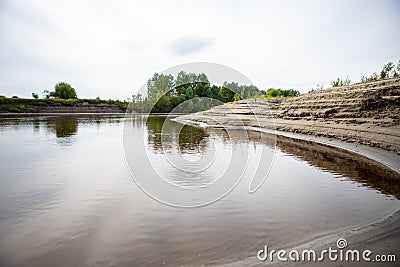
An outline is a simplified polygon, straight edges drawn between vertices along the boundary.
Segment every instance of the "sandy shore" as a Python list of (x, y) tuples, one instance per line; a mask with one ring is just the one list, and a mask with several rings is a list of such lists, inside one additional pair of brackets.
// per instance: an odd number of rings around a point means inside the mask
[(322, 90), (292, 98), (279, 98), (267, 100), (243, 100), (218, 106), (206, 111), (179, 117), (181, 120), (185, 120), (206, 125), (218, 125), (222, 127), (231, 126), (241, 126), (261, 128), (265, 130), (287, 132), (339, 140), (345, 143), (353, 143), (395, 152), (400, 154), (400, 78), (395, 78), (375, 82), (338, 87)]
[[(320, 266), (393, 266), (398, 266), (399, 262), (400, 252), (399, 242), (400, 238), (400, 210), (390, 215), (367, 225), (358, 226), (333, 234), (321, 237), (295, 247), (291, 247), (273, 248), (277, 250), (283, 249), (288, 252), (292, 250), (302, 251), (303, 250), (314, 250), (316, 255), (320, 255), (321, 251), (330, 248), (337, 249), (336, 243), (339, 238), (347, 240), (347, 247), (343, 250), (357, 250), (361, 253), (366, 250), (369, 250), (373, 253), (368, 257), (372, 260), (369, 262), (360, 259), (360, 261), (331, 261), (326, 257), (321, 261), (312, 261), (300, 262), (290, 261), (284, 262), (277, 260), (275, 255), (274, 261), (261, 261), (255, 256), (239, 261), (216, 266), (233, 266), (231, 267), (242, 266), (250, 267), (257, 266), (305, 266), (309, 267)], [(375, 255), (395, 255), (395, 261), (385, 262), (375, 262)]]
[[(320, 262), (261, 262), (256, 256), (230, 263), (217, 266), (258, 266), (262, 265), (271, 266), (349, 266), (397, 266), (400, 259), (400, 218), (400, 209), (384, 218), (380, 218), (375, 221), (347, 229), (343, 229), (334, 234), (326, 235), (295, 247), (277, 248), (288, 250), (295, 249), (299, 250), (306, 249), (313, 249), (317, 252), (330, 247), (335, 248), (336, 242), (339, 238), (345, 238), (349, 245), (348, 249), (357, 249), (361, 251), (368, 249), (372, 251), (374, 255), (395, 255), (397, 262), (366, 262), (362, 261), (358, 262), (334, 262), (327, 260)], [(388, 167), (396, 173), (392, 185), (387, 185), (391, 188), (398, 188), (394, 191), (386, 192), (399, 198), (398, 186), (400, 183), (400, 155), (394, 152), (355, 143), (346, 143), (336, 139), (279, 131), (273, 131), (263, 128), (259, 128), (247, 126), (245, 129), (250, 131), (276, 134), (278, 136), (277, 143), (296, 155), (297, 153), (293, 151), (293, 145), (289, 144), (289, 148), (284, 144), (291, 140), (299, 140), (306, 143), (300, 143), (301, 152), (307, 155), (315, 154), (322, 150), (326, 153), (334, 154), (337, 149), (339, 154), (343, 154), (347, 151), (369, 159)], [(215, 126), (201, 123), (195, 120), (187, 120), (186, 116), (176, 118), (178, 122), (211, 129)], [(319, 145), (317, 151), (310, 151), (311, 147), (315, 148), (315, 145)], [(325, 162), (319, 162), (326, 168)], [(222, 127), (216, 126), (217, 129)]]
[[(400, 174), (400, 154), (390, 151), (357, 143), (344, 142), (334, 138), (330, 138), (322, 136), (318, 136), (289, 132), (280, 131), (267, 128), (263, 128), (251, 126), (244, 126), (226, 125), (227, 128), (236, 128), (250, 131), (254, 131), (286, 137), (293, 139), (303, 140), (341, 149), (355, 153), (375, 161)], [(200, 124), (196, 117), (191, 117), (194, 119), (190, 119), (185, 115), (175, 119), (175, 121), (185, 124), (206, 128), (221, 128), (221, 125), (210, 125), (203, 122)]]
[[(334, 149), (344, 150), (362, 156), (386, 167), (395, 172), (393, 183), (387, 187), (396, 189), (389, 193), (399, 198), (398, 189), (400, 182), (400, 122), (399, 118), (400, 78), (369, 83), (329, 89), (304, 95), (298, 98), (267, 101), (263, 100), (244, 100), (215, 107), (206, 111), (178, 117), (176, 121), (207, 128), (224, 128), (228, 127), (272, 134), (288, 139), (280, 142), (291, 142), (289, 140), (301, 140)], [(324, 236), (300, 245), (295, 249), (312, 249), (320, 251), (329, 247), (335, 248), (337, 239), (345, 238), (349, 245), (348, 249), (371, 250), (373, 255), (382, 254), (394, 254), (397, 262), (331, 262), (327, 260), (323, 262), (260, 262), (256, 256), (222, 266), (258, 266), (262, 265), (287, 266), (398, 266), (400, 259), (400, 210), (392, 214), (384, 218), (379, 218), (375, 221), (347, 229), (343, 229), (337, 233)], [(304, 144), (299, 144), (297, 150), (307, 156), (317, 153)], [(277, 248), (290, 250), (292, 248)]]
[(400, 173), (400, 78), (393, 78), (364, 84), (360, 84), (331, 88), (306, 94), (293, 98), (281, 98), (268, 100), (243, 100), (214, 107), (208, 110), (187, 115), (180, 116), (175, 119), (179, 122), (206, 127), (220, 128), (235, 127), (242, 129), (258, 131), (275, 134), (292, 138), (306, 140), (340, 148), (357, 153), (380, 163), (395, 171)]
[[(386, 217), (378, 219), (375, 221), (347, 229), (342, 229), (338, 233), (326, 235), (295, 247), (285, 247), (276, 249), (284, 249), (288, 251), (295, 249), (299, 251), (303, 250), (312, 249), (318, 253), (330, 247), (336, 249), (336, 241), (340, 238), (345, 238), (349, 245), (347, 249), (363, 251), (368, 249), (373, 252), (373, 258), (376, 255), (395, 255), (396, 262), (370, 262), (360, 261), (342, 262), (338, 261), (334, 262), (326, 259), (322, 262), (281, 262), (277, 261), (269, 262), (262, 262), (255, 256), (237, 262), (233, 262), (217, 266), (307, 266), (398, 266), (400, 259), (400, 209)], [(372, 160), (393, 170), (396, 174), (392, 184), (386, 185), (395, 191), (387, 192), (399, 198), (398, 186), (400, 183), (400, 157), (397, 153), (363, 145), (352, 143), (345, 143), (337, 140), (320, 137), (277, 131), (278, 139), (278, 145), (288, 150), (296, 155), (297, 153), (293, 151), (293, 145), (284, 145), (290, 140), (302, 140), (310, 144), (300, 143), (301, 152), (308, 156), (319, 152), (310, 151), (311, 147), (315, 149), (315, 145), (319, 145), (317, 151), (324, 150), (324, 153), (334, 154), (338, 149), (340, 156), (347, 151)], [(247, 130), (253, 131), (270, 132), (252, 127), (247, 127)], [(321, 166), (326, 168), (326, 162), (320, 162)], [(190, 123), (190, 121), (181, 121), (181, 123)], [(201, 127), (207, 127), (203, 123)], [(312, 163), (318, 166), (318, 162)], [(193, 124), (199, 126), (198, 122)], [(341, 157), (336, 155), (337, 158)]]
[[(396, 211), (388, 216), (366, 224), (347, 229), (343, 229), (338, 233), (327, 235), (292, 248), (277, 248), (288, 250), (295, 249), (299, 250), (306, 249), (313, 249), (317, 252), (330, 247), (335, 248), (336, 242), (339, 238), (345, 238), (349, 245), (348, 249), (356, 249), (363, 251), (367, 249), (372, 251), (374, 255), (395, 255), (397, 262), (367, 262), (363, 261), (357, 262), (333, 262), (326, 259), (322, 262), (261, 262), (256, 256), (219, 266), (258, 266), (263, 265), (270, 266), (308, 266), (312, 267), (317, 266), (398, 266), (400, 259), (400, 211)], [(332, 138), (279, 131), (273, 131), (270, 129), (248, 126), (244, 126), (243, 128), (250, 131), (267, 133), (277, 135), (277, 145), (296, 155), (303, 154), (307, 156), (315, 155), (322, 151), (338, 158), (347, 151), (366, 158), (391, 169), (396, 173), (393, 179), (393, 184), (386, 185), (392, 189), (396, 188), (394, 191), (386, 192), (399, 198), (398, 186), (400, 183), (400, 155), (394, 152), (356, 143), (348, 143)], [(175, 120), (181, 123), (185, 123), (200, 127), (209, 128), (221, 128), (221, 125), (209, 125), (197, 120), (190, 120), (185, 116), (181, 116)], [(290, 140), (297, 140), (301, 141), (298, 152), (294, 150), (296, 145), (290, 144)], [(324, 168), (329, 168), (325, 162), (313, 162), (314, 166), (319, 164)], [(317, 154), (315, 159), (320, 157)], [(310, 162), (310, 159), (304, 158)], [(348, 176), (351, 177), (350, 171)], [(340, 168), (345, 168), (344, 165)]]

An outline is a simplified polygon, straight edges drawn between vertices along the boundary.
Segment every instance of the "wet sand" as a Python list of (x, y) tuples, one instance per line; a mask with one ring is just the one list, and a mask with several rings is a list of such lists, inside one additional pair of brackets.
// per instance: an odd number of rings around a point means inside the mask
[(396, 262), (381, 262), (351, 261), (347, 262), (343, 261), (329, 261), (326, 256), (324, 261), (316, 262), (295, 262), (291, 261), (285, 262), (281, 262), (277, 260), (265, 262), (258, 260), (256, 256), (236, 262), (219, 265), (217, 266), (244, 266), (248, 267), (252, 266), (304, 266), (308, 267), (325, 266), (398, 266), (400, 254), (399, 239), (400, 241), (400, 210), (387, 217), (365, 226), (361, 226), (346, 230), (339, 233), (325, 236), (295, 247), (273, 248), (277, 250), (282, 249), (289, 251), (293, 249), (298, 251), (314, 249), (318, 255), (322, 250), (330, 248), (337, 249), (336, 244), (337, 239), (342, 238), (346, 239), (348, 245), (346, 249), (363, 251), (368, 250), (372, 251), (371, 259), (374, 259), (375, 255), (395, 255)]
[[(278, 250), (281, 249), (289, 250), (294, 249), (313, 249), (318, 252), (329, 247), (335, 248), (336, 242), (339, 238), (345, 238), (349, 244), (348, 249), (358, 249), (362, 251), (367, 249), (373, 251), (372, 255), (383, 254), (387, 255), (390, 254), (396, 256), (396, 262), (336, 262), (332, 262), (328, 260), (321, 262), (262, 262), (255, 256), (236, 262), (227, 263), (219, 266), (258, 266), (262, 265), (271, 266), (356, 266), (397, 266), (400, 259), (400, 210), (384, 218), (380, 218), (373, 222), (365, 225), (361, 225), (350, 229), (345, 229), (339, 233), (323, 236), (292, 248), (273, 248)], [(394, 152), (356, 143), (343, 142), (337, 139), (318, 136), (272, 130), (258, 127), (244, 126), (245, 129), (250, 131), (277, 134), (279, 143), (279, 137), (287, 139), (283, 142), (290, 140), (299, 140), (308, 141), (315, 144), (329, 148), (349, 151), (351, 153), (355, 153), (385, 166), (394, 171), (395, 173), (400, 174), (400, 155)], [(215, 126), (188, 120), (186, 116), (176, 118), (179, 123), (186, 123), (200, 127), (208, 128), (212, 128)], [(392, 195), (399, 197), (398, 192), (391, 192)], [(398, 176), (394, 180), (395, 184), (400, 184), (400, 180), (397, 182)], [(217, 128), (225, 128), (223, 127), (217, 126)], [(301, 148), (304, 149), (304, 143)], [(393, 188), (393, 184), (389, 187)]]

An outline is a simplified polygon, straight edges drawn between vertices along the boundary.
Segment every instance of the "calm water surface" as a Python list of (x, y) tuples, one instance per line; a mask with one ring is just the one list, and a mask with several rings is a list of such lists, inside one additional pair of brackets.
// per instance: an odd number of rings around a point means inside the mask
[[(124, 161), (123, 140), (124, 117), (119, 115), (99, 116), (90, 115), (70, 116), (49, 115), (30, 117), (0, 117), (0, 266), (107, 266), (118, 265), (127, 266), (194, 265), (227, 263), (253, 256), (266, 244), (275, 249), (294, 246), (324, 235), (374, 221), (400, 208), (398, 175), (371, 161), (347, 152), (307, 142), (281, 137), (277, 138), (276, 156), (268, 179), (256, 193), (249, 194), (247, 177), (228, 195), (214, 204), (194, 209), (182, 209), (166, 206), (152, 199), (142, 192), (132, 179)], [(227, 151), (248, 148), (250, 160), (256, 158), (260, 147), (269, 145), (261, 142), (257, 133), (249, 133), (248, 137), (241, 139), (238, 133), (235, 142), (229, 142), (223, 130), (206, 130), (185, 126), (169, 144), (168, 149), (180, 151), (194, 160), (199, 156), (199, 145), (206, 145), (211, 141)], [(164, 117), (160, 116), (145, 117), (135, 116), (131, 126), (140, 131), (145, 131), (148, 137), (144, 139), (150, 157), (158, 159), (163, 167), (163, 153), (169, 152), (161, 149), (160, 133)], [(169, 170), (169, 178), (177, 183), (187, 184), (187, 177), (178, 176)]]

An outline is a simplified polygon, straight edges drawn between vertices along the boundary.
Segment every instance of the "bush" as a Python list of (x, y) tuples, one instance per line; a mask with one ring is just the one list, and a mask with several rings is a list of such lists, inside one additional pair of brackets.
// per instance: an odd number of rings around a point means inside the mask
[(350, 81), (348, 77), (344, 80), (340, 78), (335, 79), (337, 80), (331, 82), (332, 87), (336, 87), (349, 85), (350, 83)]
[(376, 80), (390, 78), (399, 77), (400, 71), (400, 60), (395, 67), (395, 65), (393, 62), (389, 62), (383, 66), (383, 67), (379, 74), (375, 72), (370, 76), (369, 77), (363, 74), (360, 79), (361, 83), (365, 83), (373, 81), (378, 81)]
[(300, 95), (300, 93), (298, 90), (290, 89), (277, 89), (271, 88), (267, 90), (267, 92), (264, 91), (263, 93), (267, 98), (280, 97), (295, 97)]
[(55, 85), (55, 91), (50, 93), (50, 96), (59, 98), (64, 99), (77, 99), (77, 95), (76, 90), (67, 83), (63, 82), (61, 82)]

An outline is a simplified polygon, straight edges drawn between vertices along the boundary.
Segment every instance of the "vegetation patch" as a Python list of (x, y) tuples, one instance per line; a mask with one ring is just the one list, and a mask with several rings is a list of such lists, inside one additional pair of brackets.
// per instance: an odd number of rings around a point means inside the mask
[[(266, 91), (260, 89), (253, 85), (241, 85), (235, 82), (229, 82), (225, 81), (221, 86), (213, 84), (209, 81), (207, 76), (203, 73), (198, 74), (194, 73), (187, 73), (181, 70), (175, 79), (172, 75), (168, 75), (155, 73), (152, 78), (147, 81), (147, 91), (143, 94), (139, 93), (132, 96), (132, 103), (129, 107), (133, 112), (168, 113), (175, 109), (179, 105), (187, 101), (186, 111), (190, 112), (204, 110), (211, 108), (210, 104), (215, 105), (222, 103), (237, 101), (242, 99), (257, 98), (288, 97), (294, 97), (300, 95), (299, 91), (292, 89), (284, 90), (271, 88)], [(208, 98), (216, 101), (203, 101), (198, 98)]]

